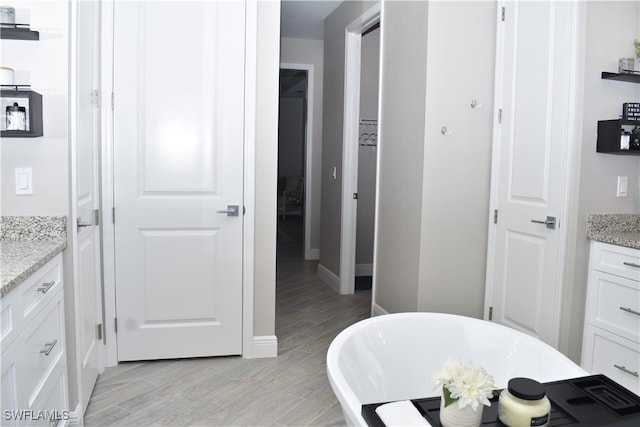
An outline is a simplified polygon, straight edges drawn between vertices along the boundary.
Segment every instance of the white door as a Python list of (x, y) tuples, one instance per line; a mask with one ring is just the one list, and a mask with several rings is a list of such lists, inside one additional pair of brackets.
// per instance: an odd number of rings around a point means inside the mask
[(79, 1), (74, 3), (76, 10), (76, 28), (75, 95), (74, 104), (76, 109), (75, 120), (75, 178), (76, 226), (76, 238), (74, 249), (77, 268), (75, 281), (76, 341), (78, 369), (78, 384), (83, 413), (86, 408), (99, 372), (102, 368), (101, 356), (102, 342), (102, 297), (100, 251), (100, 230), (97, 224), (99, 204), (99, 163), (100, 141), (99, 103), (96, 90), (99, 86), (99, 34), (100, 6), (98, 2)]
[[(561, 216), (564, 200), (567, 148), (569, 144), (572, 6), (571, 2), (522, 2), (507, 2), (501, 37), (502, 46), (498, 46), (497, 76), (497, 108), (501, 108), (501, 123), (495, 127), (493, 163), (495, 170), (492, 180), (492, 208), (497, 210), (497, 223), (492, 223), (487, 271), (485, 314), (497, 322), (516, 328), (555, 346), (558, 338), (562, 288), (563, 230), (566, 224)], [(556, 224), (544, 224), (548, 219)]]
[[(242, 277), (243, 147), (245, 2), (188, 2), (148, 1), (144, 2), (115, 2), (114, 77), (114, 171), (117, 334), (119, 360), (134, 360), (242, 354)], [(236, 215), (223, 213), (232, 207), (237, 206)]]

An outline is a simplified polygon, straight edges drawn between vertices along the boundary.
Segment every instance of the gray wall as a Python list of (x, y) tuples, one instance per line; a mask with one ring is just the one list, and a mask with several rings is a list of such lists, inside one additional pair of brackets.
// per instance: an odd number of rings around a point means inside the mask
[[(343, 121), (344, 109), (345, 28), (376, 3), (374, 2), (346, 1), (325, 19), (324, 63), (323, 90), (324, 94), (323, 113), (323, 130), (321, 184), (321, 222), (320, 249), (320, 264), (337, 276), (339, 272), (341, 217), (342, 159)], [(335, 167), (337, 171), (337, 178), (333, 180), (331, 171)]]
[(305, 189), (305, 196), (311, 206), (307, 214), (310, 225), (310, 240), (306, 243), (312, 252), (306, 256), (317, 259), (320, 248), (320, 217), (322, 161), (322, 148), (323, 80), (323, 41), (302, 39), (282, 38), (281, 43), (281, 63), (306, 64), (313, 66), (313, 81), (308, 84), (313, 87), (313, 111), (312, 116), (313, 122), (308, 130), (311, 134), (310, 147), (306, 146), (311, 156), (311, 164), (307, 165), (307, 172), (312, 184)]
[[(376, 172), (377, 146), (359, 146), (358, 153), (358, 189), (356, 243), (356, 275), (361, 271), (361, 275), (370, 275), (373, 261), (375, 208)], [(380, 45), (380, 30), (376, 29), (363, 37), (361, 47), (361, 66), (360, 119), (378, 119), (378, 96)]]
[[(633, 57), (633, 38), (640, 38), (640, 2), (589, 1), (585, 3), (586, 21), (583, 51), (584, 59), (583, 90), (579, 95), (583, 97), (582, 132), (582, 145), (579, 150), (580, 167), (578, 173), (579, 181), (570, 186), (579, 193), (576, 219), (569, 239), (565, 288), (563, 304), (563, 314), (561, 336), (561, 350), (575, 361), (580, 361), (588, 269), (589, 241), (585, 237), (587, 215), (591, 213), (640, 213), (639, 181), (640, 177), (640, 158), (636, 156), (624, 156), (596, 153), (596, 137), (597, 121), (619, 118), (623, 102), (638, 102), (640, 98), (640, 84), (602, 80), (600, 76), (602, 71), (617, 71), (619, 57)], [(617, 176), (629, 176), (629, 196), (625, 198), (616, 198)]]

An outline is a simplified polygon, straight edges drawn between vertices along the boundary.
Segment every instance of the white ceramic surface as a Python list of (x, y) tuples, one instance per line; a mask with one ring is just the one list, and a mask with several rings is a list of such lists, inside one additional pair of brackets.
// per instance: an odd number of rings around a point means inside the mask
[(437, 313), (399, 313), (375, 317), (361, 321), (345, 329), (332, 341), (327, 354), (327, 370), (330, 383), (342, 407), (348, 425), (366, 425), (361, 413), (361, 404), (437, 396), (431, 376), (450, 358), (470, 360), (476, 365), (485, 367), (494, 378), (497, 389), (506, 387), (508, 380), (514, 377), (528, 377), (544, 382), (590, 375), (558, 351), (539, 340), (515, 330), (495, 323), (467, 317)]

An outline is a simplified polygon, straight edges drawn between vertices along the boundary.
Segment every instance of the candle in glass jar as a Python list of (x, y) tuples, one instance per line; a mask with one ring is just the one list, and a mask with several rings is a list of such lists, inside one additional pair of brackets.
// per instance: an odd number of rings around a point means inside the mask
[(540, 382), (527, 378), (512, 378), (508, 384), (508, 388), (503, 390), (500, 395), (498, 405), (498, 417), (501, 422), (510, 427), (547, 426), (549, 421), (551, 407), (550, 402), (546, 395), (544, 388)]

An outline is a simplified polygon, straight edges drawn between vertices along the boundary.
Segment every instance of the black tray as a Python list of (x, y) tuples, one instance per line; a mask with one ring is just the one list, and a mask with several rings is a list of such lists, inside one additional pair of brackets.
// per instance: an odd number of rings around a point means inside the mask
[[(588, 426), (632, 426), (636, 427), (640, 425), (640, 397), (603, 375), (590, 376), (552, 382), (544, 383), (545, 391), (551, 403), (551, 414), (549, 426), (583, 425)], [(415, 407), (430, 424), (435, 427), (439, 426), (440, 397), (427, 398), (411, 400)], [(498, 392), (491, 400), (491, 406), (483, 409), (482, 426), (505, 426), (498, 419)], [(386, 427), (375, 411), (377, 407), (388, 402), (362, 405), (362, 416), (370, 427)]]

